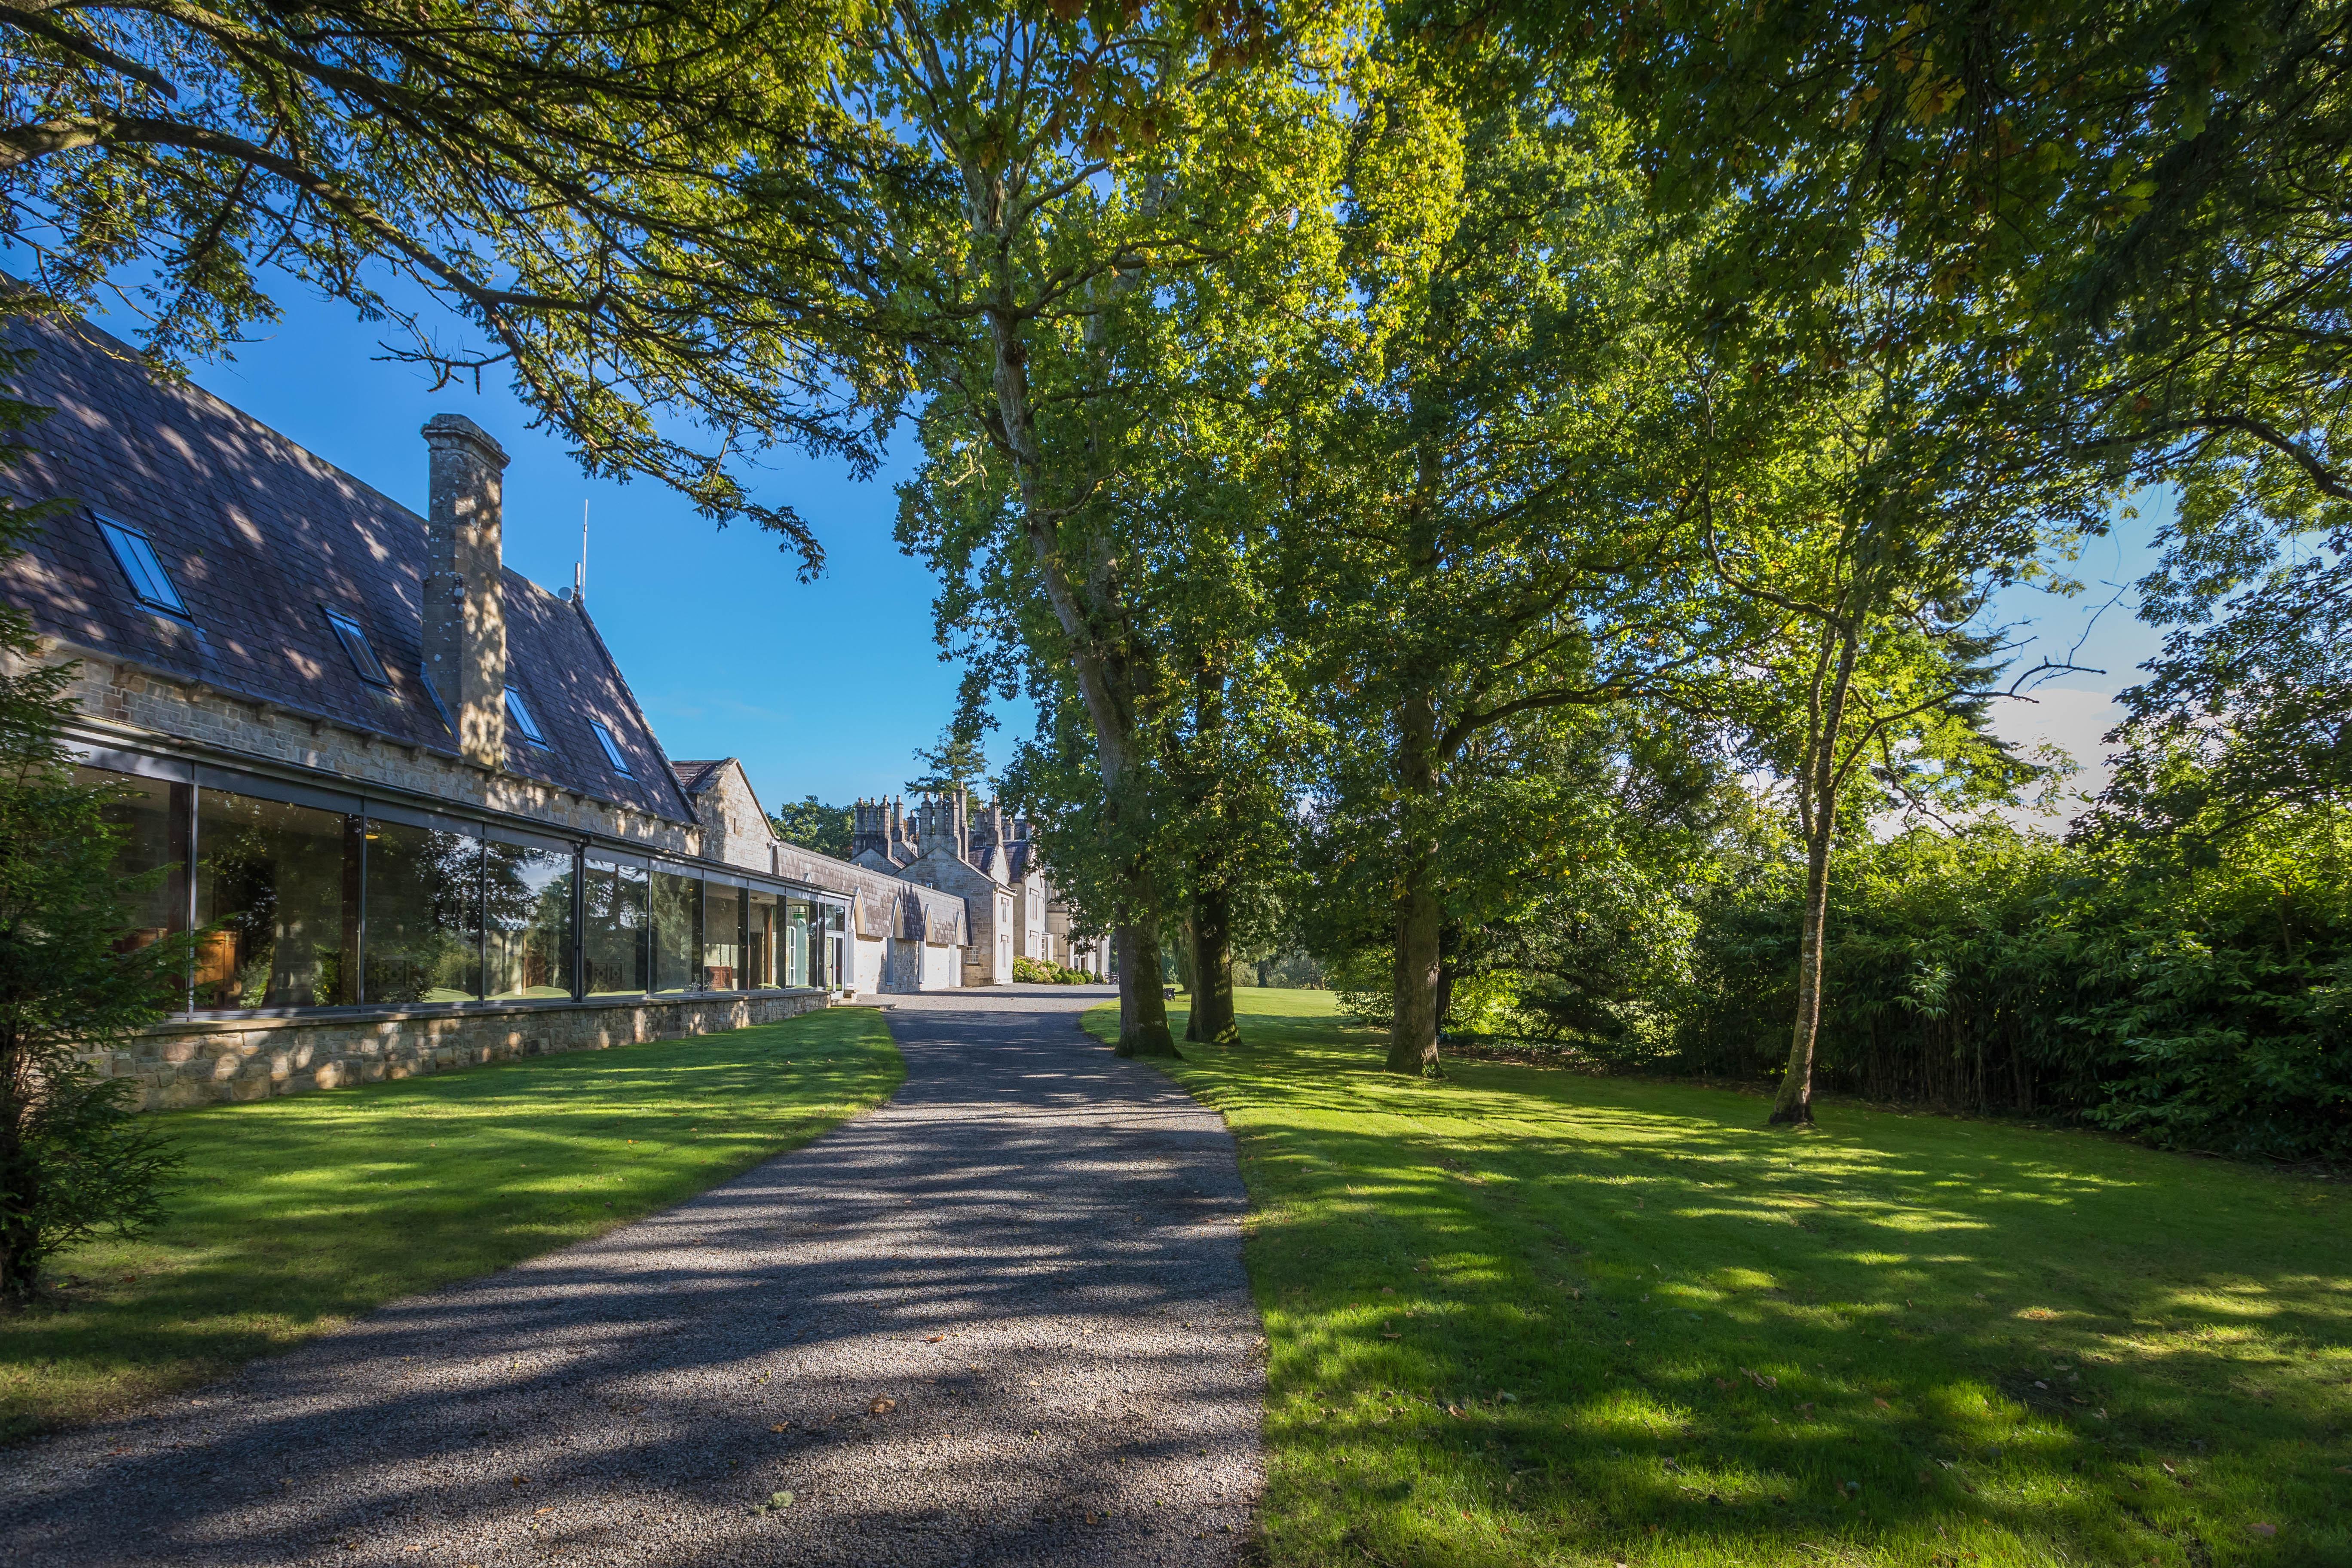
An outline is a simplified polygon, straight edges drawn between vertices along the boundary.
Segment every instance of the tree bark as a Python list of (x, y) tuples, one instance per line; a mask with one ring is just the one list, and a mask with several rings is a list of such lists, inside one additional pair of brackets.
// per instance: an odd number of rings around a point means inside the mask
[(1160, 934), (1156, 915), (1147, 908), (1130, 908), (1118, 932), (1122, 948), (1121, 1012), (1122, 1026), (1115, 1054), (1133, 1058), (1176, 1058), (1180, 1056), (1167, 1021), (1160, 956)]
[(1222, 1046), (1241, 1044), (1234, 1008), (1232, 975), (1230, 898), (1222, 885), (1208, 884), (1195, 896), (1191, 924), (1192, 939), (1192, 1002), (1187, 1039)]
[(1404, 849), (1395, 908), (1396, 935), (1391, 1034), (1386, 1066), (1391, 1071), (1433, 1077), (1439, 1070), (1437, 1027), (1437, 985), (1440, 969), (1443, 909), (1435, 889), (1438, 847), (1424, 819), (1434, 805), (1436, 776), (1435, 706), (1426, 690), (1412, 693), (1401, 706), (1398, 768), (1402, 797)]
[(1790, 1056), (1768, 1124), (1811, 1126), (1812, 1076), (1820, 1026), (1828, 881), (1842, 776), (1837, 750), (1858, 652), (1858, 630), (1850, 626), (1835, 628), (1835, 669), (1825, 694), (1820, 687), (1818, 664), (1805, 774), (1799, 794), (1800, 816), (1808, 847), (1806, 894), (1801, 927), (1797, 1008)]
[(1811, 1107), (1812, 1069), (1819, 1031), (1830, 845), (1828, 834), (1810, 834), (1806, 891), (1801, 928), (1797, 1009), (1790, 1054), (1769, 1122), (1775, 1124), (1811, 1125), (1813, 1120)]

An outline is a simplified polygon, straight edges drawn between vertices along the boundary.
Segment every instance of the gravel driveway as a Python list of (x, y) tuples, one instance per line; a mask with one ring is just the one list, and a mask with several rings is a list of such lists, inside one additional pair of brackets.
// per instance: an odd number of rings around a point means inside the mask
[(1210, 1564), (1239, 1560), (1260, 1485), (1260, 1331), (1240, 1262), (1241, 1188), (1231, 1140), (1218, 1121), (1150, 1068), (1116, 1058), (1075, 1026), (1104, 988), (1017, 988), (897, 999), (888, 1016), (909, 1073), (890, 1104), (672, 1211), (491, 1277), (393, 1304), (343, 1331), (133, 1418), (0, 1454), (0, 1562), (66, 1568), (104, 1563), (541, 1564), (546, 1563)]

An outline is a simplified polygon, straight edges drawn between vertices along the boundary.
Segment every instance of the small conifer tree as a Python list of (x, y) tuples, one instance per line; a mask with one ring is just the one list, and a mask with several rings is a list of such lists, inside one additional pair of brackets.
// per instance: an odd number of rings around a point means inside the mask
[[(122, 874), (117, 863), (116, 833), (103, 816), (112, 792), (77, 782), (59, 737), (71, 710), (71, 666), (43, 666), (32, 623), (20, 610), (0, 605), (0, 1302), (21, 1304), (36, 1293), (44, 1264), (59, 1250), (103, 1231), (132, 1235), (159, 1217), (159, 1192), (177, 1161), (152, 1124), (131, 1113), (126, 1082), (105, 1075), (91, 1060), (162, 1012), (189, 960), (186, 937), (129, 949), (122, 942), (146, 877)], [(56, 503), (24, 503), (0, 493), (0, 562), (21, 552), (23, 542), (58, 510)], [(22, 433), (47, 411), (0, 397), (0, 469), (12, 466), (24, 451)], [(26, 308), (21, 297), (0, 308), (0, 321)], [(0, 370), (21, 363), (21, 353), (0, 362)]]

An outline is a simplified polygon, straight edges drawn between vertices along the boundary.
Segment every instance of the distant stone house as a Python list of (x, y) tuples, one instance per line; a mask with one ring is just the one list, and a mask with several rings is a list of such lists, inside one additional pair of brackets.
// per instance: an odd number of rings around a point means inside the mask
[(1011, 980), (1016, 956), (1044, 961), (1103, 977), (1109, 973), (1108, 945), (1076, 933), (1070, 910), (1054, 889), (1028, 823), (1010, 816), (993, 801), (973, 805), (961, 790), (928, 796), (909, 813), (898, 799), (858, 801), (854, 810), (852, 853), (856, 865), (961, 898), (972, 922), (970, 940), (961, 946), (962, 985), (1002, 984)]
[(577, 594), (551, 594), (502, 566), (502, 449), (467, 418), (439, 415), (423, 429), (430, 504), (421, 518), (200, 389), (152, 380), (127, 347), (90, 329), (43, 321), (13, 328), (12, 345), (34, 351), (9, 393), (55, 410), (5, 483), (26, 500), (69, 500), (25, 557), (0, 566), (0, 596), (31, 615), (47, 661), (78, 663), (71, 744), (88, 779), (119, 784), (128, 864), (161, 874), (131, 940), (205, 929), (176, 1012), (108, 1064), (155, 1106), (256, 1098), (558, 1050), (683, 1036), (793, 1016), (847, 989), (904, 989), (961, 980), (971, 925), (961, 899), (778, 841), (736, 763), (670, 763)]

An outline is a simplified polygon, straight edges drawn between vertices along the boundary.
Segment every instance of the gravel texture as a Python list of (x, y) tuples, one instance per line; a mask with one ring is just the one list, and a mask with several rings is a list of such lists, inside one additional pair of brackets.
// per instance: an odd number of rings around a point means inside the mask
[(676, 1209), (491, 1277), (393, 1304), (341, 1332), (126, 1419), (0, 1454), (0, 1562), (28, 1564), (524, 1563), (1213, 1564), (1241, 1560), (1261, 1486), (1262, 1339), (1240, 1260), (1244, 1192), (1223, 1124), (1150, 1068), (1116, 1058), (1076, 1026), (1104, 988), (1013, 988), (899, 999), (887, 1014), (909, 1075), (890, 1104)]

